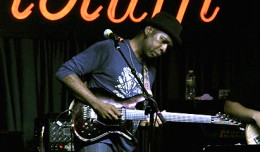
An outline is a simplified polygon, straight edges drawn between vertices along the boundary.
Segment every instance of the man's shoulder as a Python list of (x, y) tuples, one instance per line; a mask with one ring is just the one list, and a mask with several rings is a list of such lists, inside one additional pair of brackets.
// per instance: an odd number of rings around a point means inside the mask
[(101, 41), (97, 41), (91, 45), (86, 49), (83, 51), (91, 50), (95, 50), (95, 52), (98, 50), (102, 51), (107, 50), (111, 50), (109, 49), (113, 47), (113, 43), (112, 42), (114, 41), (108, 40), (99, 40)]
[(94, 43), (94, 45), (109, 45), (113, 44), (113, 41), (109, 39), (104, 39), (106, 40), (100, 40)]

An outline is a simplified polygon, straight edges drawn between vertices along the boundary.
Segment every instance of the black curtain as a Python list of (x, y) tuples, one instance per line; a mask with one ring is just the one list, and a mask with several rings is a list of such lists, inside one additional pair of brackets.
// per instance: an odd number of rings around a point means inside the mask
[[(55, 73), (61, 64), (90, 45), (92, 41), (75, 40), (71, 39), (66, 40), (40, 39), (12, 38), (5, 37), (0, 39), (0, 44), (1, 62), (0, 66), (1, 84), (1, 117), (0, 130), (9, 131), (22, 131), (25, 141), (25, 147), (28, 148), (31, 146), (34, 135), (35, 118), (44, 116), (49, 113), (60, 113), (68, 109), (69, 105), (73, 98), (66, 88), (55, 78)], [(232, 51), (223, 56), (218, 49), (208, 52), (203, 46), (195, 49), (197, 51), (192, 51), (185, 47), (181, 47), (157, 60), (157, 78), (153, 89), (155, 93), (155, 98), (161, 110), (173, 111), (173, 106), (175, 101), (183, 101), (184, 97), (185, 83), (185, 77), (187, 70), (193, 68), (197, 76), (197, 95), (204, 93), (210, 93), (216, 99), (218, 95), (214, 94), (218, 89), (229, 87), (229, 81), (232, 77), (232, 73), (236, 68), (235, 64), (239, 62), (239, 58), (229, 58), (234, 55)], [(160, 131), (155, 134), (154, 142), (160, 143)], [(146, 136), (148, 132), (143, 132), (143, 141), (147, 140)], [(208, 56), (208, 54), (214, 54), (213, 58)], [(157, 148), (161, 147), (157, 143)]]
[(66, 89), (55, 79), (55, 72), (64, 61), (68, 59), (73, 55), (77, 53), (85, 47), (86, 43), (77, 41), (67, 40), (41, 40), (35, 39), (13, 38), (0, 38), (1, 65), (1, 75), (1, 117), (0, 130), (7, 131), (22, 131), (25, 140), (25, 144), (33, 140), (34, 132), (34, 122), (35, 118), (40, 117), (48, 113), (59, 113), (67, 109), (71, 101), (70, 95)]
[[(68, 20), (68, 28), (62, 29), (66, 24), (47, 22), (36, 16), (32, 18), (34, 22), (29, 22), (28, 28), (20, 29), (14, 26), (24, 22), (12, 21), (9, 14), (4, 16), (4, 20), (1, 24), (0, 28), (0, 32), (5, 34), (0, 36), (0, 95), (1, 99), (0, 106), (0, 131), (19, 131), (23, 133), (24, 140), (26, 148), (30, 147), (34, 136), (34, 122), (35, 118), (43, 116), (48, 113), (60, 113), (67, 109), (73, 98), (66, 88), (59, 83), (54, 76), (57, 69), (67, 60), (89, 46), (96, 41), (101, 39), (102, 34), (86, 37), (93, 34), (85, 31), (95, 29), (97, 33), (106, 26), (101, 18), (97, 24), (91, 24), (85, 23), (81, 26), (72, 26), (76, 19)], [(157, 69), (158, 67), (156, 83), (153, 87), (155, 94), (155, 98), (161, 110), (174, 111), (174, 102), (183, 102), (185, 86), (185, 77), (186, 73), (189, 69), (193, 69), (196, 75), (197, 86), (196, 91), (198, 97), (208, 92), (214, 99), (218, 99), (218, 89), (229, 89), (231, 84), (232, 78), (245, 61), (250, 59), (246, 54), (249, 52), (257, 52), (259, 49), (256, 25), (257, 18), (255, 0), (251, 3), (243, 1), (234, 3), (224, 1), (220, 3), (221, 9), (217, 17), (213, 22), (209, 23), (202, 22), (198, 17), (198, 12), (190, 9), (198, 9), (197, 5), (202, 4), (190, 5), (187, 14), (182, 22), (183, 28), (182, 36), (183, 42), (182, 46), (168, 53), (158, 60)], [(108, 24), (116, 29), (116, 32), (132, 35), (134, 32), (128, 31), (131, 26)], [(156, 148), (163, 146), (163, 141), (159, 130), (156, 134), (155, 142), (159, 143)], [(0, 10), (3, 13), (10, 12), (9, 7)], [(164, 10), (172, 11), (172, 5), (167, 9), (166, 4)], [(96, 30), (96, 25), (100, 25), (99, 30)], [(34, 29), (30, 24), (37, 25)], [(11, 23), (7, 22), (6, 27), (4, 23), (5, 20)], [(30, 32), (35, 37), (30, 37)], [(16, 30), (22, 32), (17, 34)], [(10, 6), (4, 3), (3, 6)]]

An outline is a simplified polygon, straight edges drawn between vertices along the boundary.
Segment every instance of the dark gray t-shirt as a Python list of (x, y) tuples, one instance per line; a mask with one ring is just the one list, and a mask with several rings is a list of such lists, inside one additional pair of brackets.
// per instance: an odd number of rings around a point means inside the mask
[[(80, 77), (89, 74), (90, 78), (87, 85), (91, 88), (103, 88), (119, 97), (123, 99), (132, 97), (139, 94), (143, 93), (142, 89), (125, 61), (118, 50), (116, 50), (114, 45), (114, 41), (110, 40), (106, 40), (98, 42), (91, 46), (62, 65), (62, 66), (56, 74), (56, 76), (60, 79), (70, 74), (76, 74), (80, 76)], [(140, 79), (143, 83), (143, 72), (142, 74), (143, 67), (142, 63), (140, 63), (134, 54), (129, 44), (128, 39), (124, 43), (119, 43), (122, 51), (128, 62), (135, 68)], [(150, 84), (153, 84), (155, 76), (155, 68), (151, 66), (148, 66), (149, 72), (149, 76)]]

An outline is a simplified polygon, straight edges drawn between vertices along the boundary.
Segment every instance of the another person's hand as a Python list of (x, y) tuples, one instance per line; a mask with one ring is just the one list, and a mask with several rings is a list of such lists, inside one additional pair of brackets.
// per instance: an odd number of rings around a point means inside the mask
[(258, 111), (254, 113), (253, 118), (255, 121), (258, 127), (260, 128), (260, 111)]

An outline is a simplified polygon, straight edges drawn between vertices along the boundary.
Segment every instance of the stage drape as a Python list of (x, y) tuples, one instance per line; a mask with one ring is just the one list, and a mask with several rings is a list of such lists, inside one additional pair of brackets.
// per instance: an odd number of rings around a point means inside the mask
[(29, 150), (33, 146), (35, 119), (38, 117), (42, 117), (49, 113), (61, 113), (69, 108), (69, 105), (73, 98), (69, 91), (55, 78), (55, 73), (60, 66), (64, 62), (87, 47), (89, 44), (83, 41), (65, 40), (46, 40), (19, 38), (0, 38), (0, 44), (1, 62), (0, 66), (1, 84), (1, 117), (0, 130), (5, 131), (18, 131), (23, 133), (25, 148)]
[(52, 112), (58, 113), (68, 108), (69, 100), (69, 94), (55, 78), (55, 73), (58, 67), (67, 59), (79, 51), (80, 47), (85, 46), (76, 42), (63, 40), (59, 41), (51, 40), (45, 40), (13, 38), (0, 38), (1, 68), (1, 109), (1, 130), (14, 131), (22, 131), (24, 135), (25, 141), (29, 141), (33, 139), (34, 127), (34, 119), (47, 113)]

